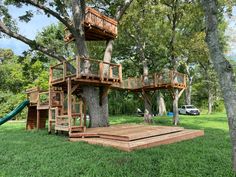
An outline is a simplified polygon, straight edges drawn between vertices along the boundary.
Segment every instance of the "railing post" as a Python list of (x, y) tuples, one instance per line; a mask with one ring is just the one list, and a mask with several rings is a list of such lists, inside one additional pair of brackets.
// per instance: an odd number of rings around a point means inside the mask
[(109, 71), (109, 78), (113, 78), (113, 68), (114, 67), (110, 66)]
[(76, 78), (80, 78), (81, 68), (81, 61), (79, 56), (77, 54), (76, 59)]
[(121, 83), (122, 81), (122, 65), (120, 63), (119, 68), (119, 79)]
[(67, 73), (67, 65), (65, 61), (63, 63), (63, 81), (65, 81)]
[(104, 79), (103, 71), (104, 67), (103, 62), (100, 62), (99, 65), (99, 70), (100, 80), (103, 81)]
[(54, 68), (50, 67), (49, 72), (49, 86), (50, 88), (52, 81), (53, 83), (53, 69)]

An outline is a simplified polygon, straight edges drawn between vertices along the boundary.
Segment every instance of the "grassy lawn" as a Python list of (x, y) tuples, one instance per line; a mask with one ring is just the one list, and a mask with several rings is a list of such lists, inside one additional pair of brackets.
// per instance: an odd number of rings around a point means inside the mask
[[(137, 176), (156, 177), (204, 177), (208, 176), (215, 177), (231, 177), (235, 175), (231, 170), (231, 148), (226, 116), (225, 114), (212, 114), (214, 115), (188, 116), (181, 116), (181, 126), (188, 128), (205, 130), (205, 136), (195, 139), (169, 145), (166, 145), (153, 148), (135, 151), (130, 153), (124, 152), (111, 148), (92, 145), (80, 142), (68, 142), (67, 137), (63, 136), (48, 135), (46, 130), (38, 131), (24, 131), (25, 123), (6, 123), (0, 127), (0, 177), (25, 177), (29, 176), (48, 177), (65, 177), (63, 176), (74, 177), (90, 176), (99, 177), (110, 177), (115, 176), (119, 177), (126, 176), (139, 177)], [(110, 118), (111, 124), (130, 123), (142, 123), (143, 121), (141, 117), (119, 116)], [(158, 117), (153, 124), (162, 125), (171, 125), (171, 118), (167, 117), (162, 118)]]

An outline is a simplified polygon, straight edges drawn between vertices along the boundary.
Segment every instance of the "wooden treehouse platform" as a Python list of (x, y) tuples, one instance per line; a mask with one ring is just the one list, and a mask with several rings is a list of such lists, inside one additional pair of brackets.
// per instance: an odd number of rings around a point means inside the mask
[[(68, 78), (70, 78), (72, 83), (72, 86), (77, 84), (82, 85), (106, 86), (110, 86), (115, 83), (119, 85), (122, 81), (122, 67), (120, 64), (116, 64), (85, 58), (78, 58), (78, 57), (75, 59), (69, 60), (65, 62), (62, 62), (50, 68), (50, 76), (49, 81), (52, 86), (59, 87), (66, 87), (66, 82)], [(72, 68), (74, 69), (69, 69)]]
[[(117, 36), (117, 21), (104, 15), (101, 13), (90, 7), (86, 7), (85, 19), (84, 23), (85, 35), (86, 40), (91, 41), (107, 40), (111, 39), (115, 39)], [(64, 41), (68, 43), (75, 40), (72, 34), (66, 29), (66, 34), (64, 38)]]
[[(160, 89), (171, 89), (173, 88), (182, 89), (186, 88), (186, 75), (181, 73), (176, 72), (169, 70), (165, 72), (151, 74), (145, 77), (144, 76), (129, 78), (123, 80), (122, 75), (122, 65), (105, 62), (86, 58), (81, 58), (77, 57), (76, 59), (69, 60), (65, 62), (62, 62), (50, 68), (50, 84), (55, 87), (67, 87), (67, 79), (69, 78), (71, 79), (72, 87), (75, 85), (87, 85), (102, 86), (106, 86), (112, 89), (130, 90), (136, 92), (148, 91)], [(75, 68), (72, 70), (68, 69), (71, 67)]]
[(69, 140), (73, 142), (86, 142), (90, 144), (95, 144), (105, 146), (110, 146), (116, 148), (120, 150), (127, 151), (129, 152), (137, 149), (141, 149), (159, 146), (165, 144), (169, 144), (195, 138), (204, 135), (204, 131), (200, 130), (190, 130), (179, 127), (158, 126), (142, 125), (116, 125), (108, 127), (98, 128), (91, 128), (86, 130), (86, 132), (80, 133), (71, 133)]

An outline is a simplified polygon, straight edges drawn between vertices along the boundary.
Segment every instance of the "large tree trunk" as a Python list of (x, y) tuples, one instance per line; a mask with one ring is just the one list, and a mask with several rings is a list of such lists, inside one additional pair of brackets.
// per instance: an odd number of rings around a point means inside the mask
[(191, 101), (192, 89), (192, 83), (193, 77), (189, 75), (191, 74), (189, 73), (191, 72), (187, 71), (188, 77), (187, 76), (188, 80), (188, 83), (187, 81), (188, 85), (185, 91), (185, 101), (187, 105), (191, 105)]
[[(94, 87), (88, 86), (84, 86), (83, 89), (85, 91), (83, 94), (86, 100), (86, 104), (88, 107), (89, 111), (89, 115), (91, 118), (90, 126), (93, 127), (105, 127), (109, 125), (108, 120), (108, 99), (106, 91), (107, 91), (106, 88), (101, 87), (101, 88)], [(103, 96), (101, 95), (106, 94)]]
[(233, 168), (235, 172), (236, 170), (236, 99), (235, 78), (232, 66), (231, 65), (225, 58), (221, 47), (219, 39), (218, 26), (218, 19), (217, 17), (218, 11), (216, 3), (217, 3), (216, 0), (202, 0), (202, 4), (204, 8), (206, 17), (206, 22), (207, 32), (206, 39), (210, 52), (211, 58), (218, 76), (220, 84), (224, 99), (228, 120), (229, 129), (232, 145), (232, 151), (233, 157), (232, 155)]
[(178, 89), (174, 89), (173, 94), (173, 123), (174, 125), (178, 125), (179, 121), (179, 115), (178, 106), (179, 94), (179, 90)]
[(185, 96), (185, 101), (187, 105), (191, 105), (191, 98), (192, 86), (190, 85), (188, 85), (187, 89), (186, 87)]
[[(107, 93), (103, 93), (108, 91), (102, 87), (100, 88), (92, 86), (83, 86), (81, 87), (83, 91), (82, 96), (84, 97), (86, 104), (88, 108), (90, 120), (90, 126), (93, 127), (103, 127), (108, 126), (108, 102)], [(85, 39), (85, 34), (83, 24), (85, 16), (85, 1), (83, 0), (77, 1), (79, 0), (72, 0), (72, 6), (73, 20), (75, 28), (78, 29), (78, 32), (74, 33), (76, 48), (77, 46), (77, 53), (81, 56), (85, 57), (89, 57)], [(85, 63), (83, 64), (87, 64), (89, 63)]]
[(159, 94), (157, 98), (157, 104), (158, 116), (161, 116), (166, 115), (166, 107), (165, 102), (163, 96), (159, 90)]
[(212, 92), (210, 88), (208, 88), (208, 114), (211, 114), (212, 113), (213, 101), (213, 96)]

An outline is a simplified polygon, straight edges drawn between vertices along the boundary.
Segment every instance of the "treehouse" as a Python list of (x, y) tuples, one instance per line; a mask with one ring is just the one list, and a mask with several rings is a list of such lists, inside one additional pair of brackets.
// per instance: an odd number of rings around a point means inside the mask
[[(86, 9), (84, 26), (85, 32), (85, 36), (86, 40), (91, 41), (107, 40), (111, 39), (115, 39), (117, 36), (117, 21), (113, 19), (106, 16), (92, 8), (88, 7)], [(66, 29), (66, 34), (64, 38), (64, 41), (68, 43), (74, 40), (74, 38), (72, 34)]]
[[(126, 90), (141, 94), (151, 103), (151, 99), (146, 92), (162, 89), (169, 89), (174, 99), (173, 90), (178, 89), (181, 95), (186, 87), (186, 76), (175, 71), (167, 70), (160, 73), (155, 73), (143, 76), (131, 77), (123, 79), (122, 74), (122, 65), (78, 56), (76, 58), (62, 62), (50, 67), (49, 80), (49, 91), (43, 91), (38, 88), (29, 89), (26, 93), (30, 102), (27, 121), (27, 129), (39, 128), (45, 128), (47, 114), (48, 116), (48, 131), (58, 133), (59, 131), (68, 132), (71, 141), (84, 141), (93, 144), (99, 144), (105, 146), (110, 146), (127, 151), (156, 146), (163, 144), (169, 144), (187, 139), (191, 139), (203, 135), (204, 131), (192, 130), (186, 130), (181, 127), (151, 126), (141, 125), (121, 125), (108, 127), (94, 128), (87, 128), (86, 103), (86, 99), (82, 96), (85, 91), (84, 86), (93, 86), (99, 88), (99, 106), (103, 104), (102, 100), (108, 93), (109, 89), (114, 89), (122, 91)], [(117, 38), (117, 22), (112, 19), (87, 6), (84, 27), (86, 40), (90, 41), (107, 40)], [(73, 36), (66, 28), (66, 33), (64, 41), (68, 43), (75, 40)]]

